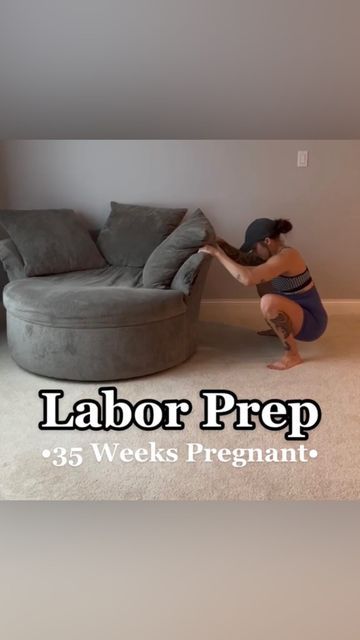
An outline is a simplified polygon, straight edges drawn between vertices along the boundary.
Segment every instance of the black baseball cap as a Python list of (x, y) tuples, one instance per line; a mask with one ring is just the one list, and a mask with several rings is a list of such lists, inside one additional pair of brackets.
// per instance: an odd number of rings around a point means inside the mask
[(264, 240), (266, 236), (267, 237), (271, 235), (274, 230), (275, 224), (275, 220), (267, 218), (258, 218), (253, 221), (247, 228), (245, 234), (245, 241), (240, 248), (240, 251), (249, 252), (257, 242)]

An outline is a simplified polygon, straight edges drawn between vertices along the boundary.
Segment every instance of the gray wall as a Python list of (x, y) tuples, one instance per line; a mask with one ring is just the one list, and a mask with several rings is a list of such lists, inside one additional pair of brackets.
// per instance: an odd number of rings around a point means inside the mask
[[(0, 207), (4, 207), (6, 205), (7, 197), (7, 183), (6, 174), (5, 151), (5, 146), (0, 140)], [(1, 227), (0, 229), (0, 239), (1, 237)]]
[[(2, 148), (6, 171), (7, 206), (14, 208), (72, 207), (84, 213), (91, 226), (101, 225), (109, 214), (109, 200), (169, 206), (187, 206), (190, 211), (200, 206), (211, 220), (218, 234), (237, 246), (241, 244), (245, 227), (255, 217), (290, 217), (295, 229), (287, 236), (287, 243), (298, 248), (303, 254), (322, 296), (326, 298), (360, 298), (359, 266), (360, 208), (360, 141), (309, 141), (303, 140), (271, 141), (209, 140), (165, 141), (71, 141), (61, 140), (19, 141), (3, 142)], [(214, 262), (211, 266), (205, 293), (206, 298), (256, 297), (255, 288), (243, 288), (219, 265)], [(309, 166), (305, 169), (296, 168), (297, 149), (309, 149)]]

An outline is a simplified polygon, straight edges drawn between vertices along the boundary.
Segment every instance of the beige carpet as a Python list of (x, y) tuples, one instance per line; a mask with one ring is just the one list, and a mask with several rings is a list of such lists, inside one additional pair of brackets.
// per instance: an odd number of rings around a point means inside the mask
[[(76, 401), (85, 398), (98, 399), (97, 384), (60, 382), (42, 378), (21, 370), (10, 358), (3, 333), (0, 342), (0, 391), (1, 395), (0, 432), (0, 495), (1, 499), (64, 500), (159, 500), (303, 500), (358, 499), (360, 491), (360, 316), (332, 315), (326, 333), (318, 342), (299, 345), (306, 363), (284, 372), (268, 370), (264, 365), (282, 352), (276, 339), (257, 336), (254, 329), (265, 328), (260, 318), (255, 327), (226, 324), (201, 322), (199, 350), (191, 359), (174, 369), (140, 379), (116, 383), (118, 395), (133, 403), (145, 399), (187, 398), (193, 403), (193, 411), (185, 419), (185, 429), (179, 432), (158, 430), (146, 433), (133, 426), (122, 432), (71, 431), (41, 432), (37, 425), (42, 416), (42, 404), (37, 394), (40, 388), (64, 389), (65, 395), (60, 408), (66, 415)], [(296, 447), (300, 444), (286, 442), (282, 431), (268, 431), (259, 424), (253, 432), (236, 431), (231, 427), (234, 416), (226, 417), (224, 431), (206, 432), (199, 429), (204, 407), (199, 395), (200, 389), (225, 389), (233, 391), (239, 400), (256, 397), (263, 401), (270, 399), (312, 398), (320, 404), (323, 415), (320, 425), (311, 432), (305, 446), (318, 450), (318, 457), (307, 462), (253, 462), (237, 469), (227, 462), (186, 462), (185, 443), (194, 441), (213, 448), (270, 448)], [(119, 442), (122, 449), (146, 447), (151, 440), (159, 447), (178, 447), (178, 462), (95, 462), (89, 447), (89, 442), (108, 443)], [(83, 448), (84, 462), (78, 468), (52, 466), (51, 460), (42, 458), (44, 448), (51, 450), (56, 446)]]

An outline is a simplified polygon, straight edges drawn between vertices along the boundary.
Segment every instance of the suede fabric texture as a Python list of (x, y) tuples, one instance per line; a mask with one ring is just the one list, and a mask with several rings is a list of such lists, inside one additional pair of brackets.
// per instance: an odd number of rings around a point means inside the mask
[(32, 278), (9, 283), (4, 290), (4, 304), (9, 313), (30, 323), (56, 327), (87, 328), (129, 326), (155, 322), (184, 313), (186, 309), (182, 294), (176, 290), (163, 291), (154, 289), (110, 287), (72, 286), (68, 287), (66, 283), (58, 284), (54, 287), (51, 282), (45, 283), (42, 279)]
[(97, 244), (101, 252), (109, 264), (119, 266), (143, 267), (152, 251), (180, 224), (187, 210), (186, 208), (174, 209), (137, 205), (123, 204), (111, 201), (111, 212), (103, 228), (98, 235)]
[[(196, 349), (200, 301), (211, 257), (207, 254), (192, 255), (171, 288), (164, 290), (145, 287), (143, 281), (143, 267), (106, 265), (96, 269), (89, 269), (32, 277), (10, 282), (5, 286), (3, 296), (7, 314), (7, 336), (11, 355), (18, 365), (34, 373), (51, 378), (81, 381), (105, 381), (126, 379), (150, 374), (178, 365), (192, 355)], [(90, 230), (91, 236), (96, 239), (97, 230)]]
[(105, 381), (126, 379), (151, 374), (176, 365), (188, 358), (192, 354), (190, 341), (191, 329), (186, 315), (182, 314), (170, 319), (130, 326), (99, 328), (76, 328), (52, 327), (29, 323), (19, 318), (11, 316), (7, 331), (8, 341), (12, 356), (19, 366), (36, 374), (52, 378), (81, 381)]
[(171, 283), (171, 288), (180, 291), (185, 295), (189, 295), (195, 279), (198, 275), (201, 264), (208, 258), (207, 254), (198, 252), (191, 255), (181, 266), (175, 275)]
[(7, 274), (8, 280), (11, 281), (22, 278), (25, 278), (24, 263), (15, 245), (10, 238), (6, 238), (0, 241), (0, 259)]
[(143, 273), (143, 282), (145, 287), (164, 288), (170, 287), (171, 283), (179, 269), (183, 264), (192, 254), (196, 253), (201, 246), (208, 243), (214, 245), (216, 237), (214, 228), (201, 210), (197, 209), (170, 234), (151, 254), (145, 265)]
[[(108, 265), (100, 269), (79, 271), (62, 274), (57, 274), (41, 277), (41, 281), (45, 286), (70, 288), (87, 287), (91, 288), (120, 287), (125, 288), (142, 286), (142, 269), (130, 267), (118, 267)], [(35, 279), (30, 282), (38, 280)]]
[[(7, 335), (11, 355), (18, 365), (34, 373), (48, 377), (69, 380), (92, 381), (121, 380), (151, 374), (178, 365), (192, 355), (196, 349), (198, 334), (198, 322), (201, 297), (211, 258), (206, 254), (188, 295), (185, 299), (180, 291), (159, 291), (139, 287), (129, 288), (120, 284), (124, 281), (114, 268), (86, 274), (67, 274), (42, 278), (33, 278), (7, 284), (4, 290), (4, 299), (7, 310)], [(91, 304), (91, 316), (87, 312), (87, 304)], [(55, 314), (52, 304), (57, 304)], [(94, 303), (100, 295), (101, 301)]]
[(24, 210), (0, 211), (0, 223), (7, 232), (14, 243), (23, 260), (25, 276), (35, 276), (89, 269), (95, 269), (106, 265), (106, 261), (100, 253), (88, 230), (83, 227), (74, 211), (69, 209), (54, 209), (50, 210)]

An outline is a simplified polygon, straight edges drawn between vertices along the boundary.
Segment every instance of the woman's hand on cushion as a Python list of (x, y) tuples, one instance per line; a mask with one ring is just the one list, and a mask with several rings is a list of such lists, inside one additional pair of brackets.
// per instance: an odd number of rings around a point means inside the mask
[(205, 245), (199, 248), (198, 252), (202, 252), (207, 253), (213, 256), (216, 256), (218, 253), (219, 249), (220, 248), (216, 245), (205, 244)]

